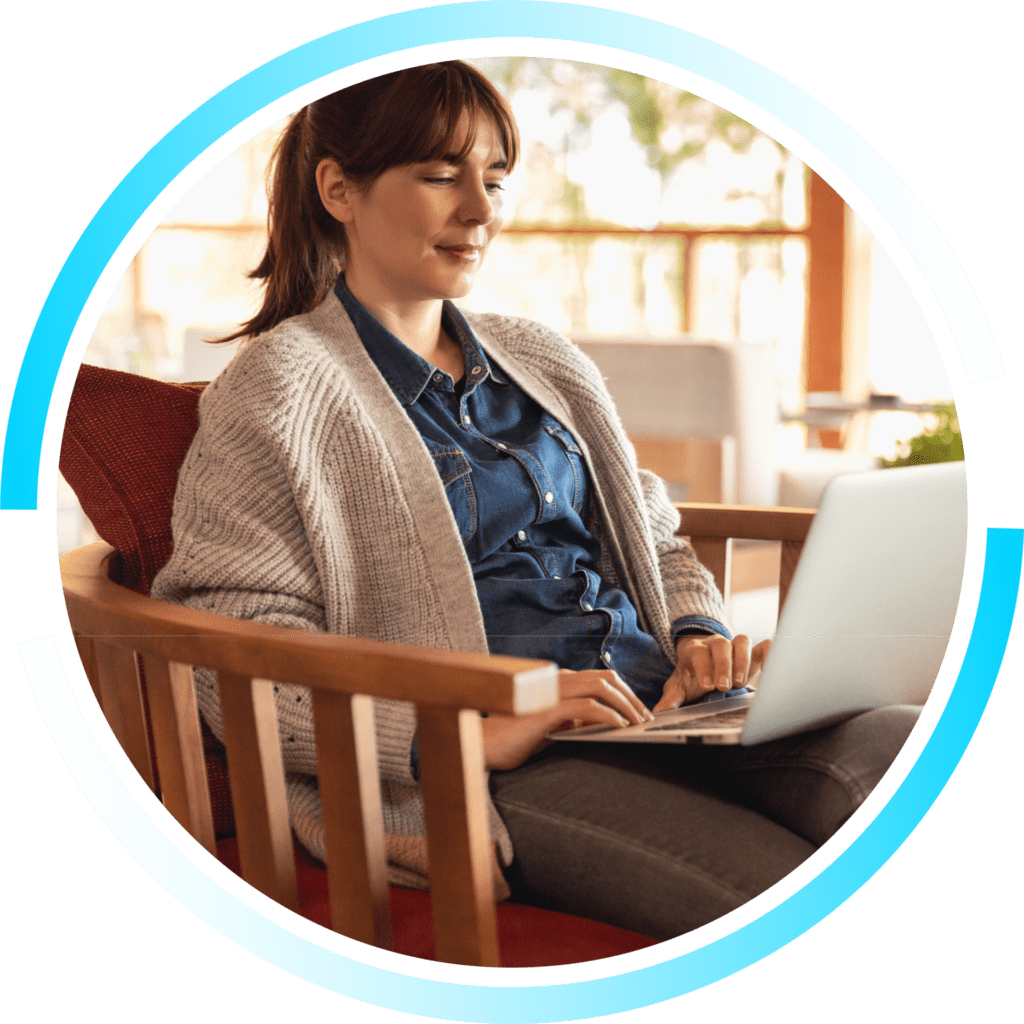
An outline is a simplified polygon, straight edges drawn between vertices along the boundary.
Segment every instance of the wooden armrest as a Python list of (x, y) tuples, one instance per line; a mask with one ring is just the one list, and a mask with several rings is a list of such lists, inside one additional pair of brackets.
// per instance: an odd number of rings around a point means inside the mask
[(102, 639), (105, 644), (172, 661), (239, 675), (305, 685), (322, 690), (453, 708), (469, 708), (490, 713), (523, 714), (554, 705), (558, 698), (557, 667), (551, 662), (494, 655), (443, 651), (271, 626), (179, 606), (134, 593), (110, 581), (106, 564), (114, 549), (99, 542), (68, 553), (60, 559), (64, 591), (77, 635)]
[(272, 681), (309, 686), (312, 696), (333, 928), (349, 936), (385, 947), (392, 946), (372, 696), (417, 704), (421, 775), (438, 958), (454, 962), (498, 966), (491, 846), (479, 711), (519, 715), (554, 705), (558, 699), (557, 666), (545, 661), (443, 651), (274, 627), (181, 607), (134, 593), (108, 579), (112, 547), (101, 543), (78, 549), (60, 559), (69, 616), (82, 659), (110, 726), (140, 773), (153, 785), (137, 661), (144, 665), (163, 804), (200, 843), (216, 853), (201, 731), (189, 665), (216, 670), (243, 878), (293, 910), (297, 900), (285, 784)]
[(688, 537), (700, 561), (711, 572), (727, 606), (730, 598), (732, 539), (781, 541), (779, 577), (779, 610), (781, 614), (803, 546), (815, 515), (815, 510), (783, 507), (761, 507), (695, 503), (675, 503), (681, 517), (681, 525), (676, 534)]
[(792, 541), (804, 542), (815, 514), (814, 509), (728, 505), (699, 503), (676, 503), (682, 522), (678, 533), (685, 536)]

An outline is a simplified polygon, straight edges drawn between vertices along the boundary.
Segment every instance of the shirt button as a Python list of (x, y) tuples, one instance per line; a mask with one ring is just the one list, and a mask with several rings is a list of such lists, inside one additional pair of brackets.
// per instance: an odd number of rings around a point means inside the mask
[(609, 652), (605, 652), (602, 656), (602, 660), (604, 661), (606, 665), (611, 666), (612, 664), (612, 657)]
[(518, 539), (522, 541), (526, 539), (526, 535), (525, 531), (521, 530), (517, 533)]
[(552, 492), (548, 492), (544, 495), (544, 499), (546, 503), (553, 503), (553, 496)]
[(441, 373), (436, 373), (433, 378), (435, 382), (439, 382), (443, 379)]
[(497, 442), (496, 447), (502, 450), (507, 450), (507, 446), (503, 443)]
[(474, 366), (471, 370), (472, 375), (477, 375), (482, 372), (482, 368), (479, 366)]
[(552, 576), (552, 579), (556, 580), (560, 580), (562, 578), (558, 575), (556, 574)]
[(472, 425), (471, 424), (471, 419), (469, 415), (464, 415), (463, 417), (463, 421), (466, 426)]
[(589, 603), (585, 603), (583, 606), (585, 611), (590, 612), (593, 610), (593, 606)]

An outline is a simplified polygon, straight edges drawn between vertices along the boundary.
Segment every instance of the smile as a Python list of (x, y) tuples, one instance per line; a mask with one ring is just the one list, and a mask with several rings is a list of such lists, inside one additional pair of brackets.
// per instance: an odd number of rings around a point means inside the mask
[(479, 261), (481, 257), (481, 248), (476, 246), (457, 246), (436, 246), (436, 248), (446, 254), (451, 258), (457, 261), (469, 263), (474, 263)]

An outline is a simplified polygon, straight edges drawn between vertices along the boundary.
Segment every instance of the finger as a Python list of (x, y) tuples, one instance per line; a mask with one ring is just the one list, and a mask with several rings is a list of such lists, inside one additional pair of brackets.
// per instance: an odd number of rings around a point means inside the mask
[(714, 678), (714, 687), (723, 692), (732, 688), (733, 657), (733, 643), (724, 637), (718, 637), (708, 641), (713, 661), (712, 669)]
[(749, 637), (741, 633), (732, 640), (732, 684), (735, 688), (744, 686), (747, 680), (751, 663), (751, 647)]
[(624, 681), (611, 670), (586, 670), (560, 677), (560, 689), (562, 697), (591, 697), (608, 704), (634, 724), (649, 720), (653, 717)]
[(751, 652), (750, 669), (751, 674), (760, 671), (769, 652), (772, 645), (772, 639), (765, 639), (754, 646)]
[(654, 713), (676, 708), (684, 704), (689, 698), (689, 689), (687, 685), (687, 678), (690, 674), (687, 670), (678, 666), (673, 673), (665, 683), (662, 696), (653, 709)]
[(649, 711), (625, 680), (616, 672), (612, 670), (594, 670), (607, 684), (615, 689), (624, 697), (628, 704), (639, 715), (641, 720), (646, 720), (651, 717)]
[(580, 697), (561, 701), (557, 707), (552, 710), (550, 731), (554, 730), (558, 724), (566, 720), (582, 724), (606, 724), (615, 727), (624, 727), (634, 723), (606, 704), (594, 698)]
[(703, 643), (692, 644), (687, 650), (689, 664), (688, 668), (693, 674), (698, 695), (702, 692), (706, 693), (714, 689), (714, 667), (712, 653), (708, 645)]

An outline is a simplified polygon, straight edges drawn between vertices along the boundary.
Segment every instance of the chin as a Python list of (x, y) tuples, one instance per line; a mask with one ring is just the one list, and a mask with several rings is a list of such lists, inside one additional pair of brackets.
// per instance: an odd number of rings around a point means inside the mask
[(469, 277), (460, 276), (458, 279), (448, 281), (438, 289), (439, 297), (446, 299), (459, 299), (464, 297), (470, 293), (475, 283), (476, 275)]

